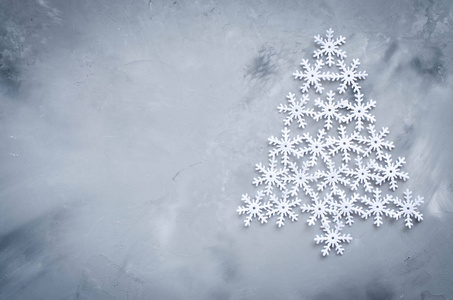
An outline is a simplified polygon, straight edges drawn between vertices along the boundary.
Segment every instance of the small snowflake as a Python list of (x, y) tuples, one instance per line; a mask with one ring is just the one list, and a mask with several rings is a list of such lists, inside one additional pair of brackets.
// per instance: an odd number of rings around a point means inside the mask
[(330, 29), (326, 31), (326, 38), (321, 38), (320, 34), (314, 37), (314, 39), (316, 44), (320, 45), (320, 49), (314, 51), (314, 58), (318, 59), (323, 55), (327, 57), (326, 63), (330, 68), (334, 64), (334, 60), (333, 55), (334, 55), (341, 59), (346, 59), (346, 52), (339, 49), (339, 45), (340, 46), (345, 43), (345, 37), (340, 36), (334, 40), (333, 35), (334, 31), (330, 28)]
[(276, 223), (279, 227), (284, 226), (285, 217), (289, 217), (293, 222), (298, 220), (298, 215), (293, 212), (293, 208), (300, 205), (301, 200), (297, 198), (290, 201), (289, 199), (289, 192), (282, 192), (282, 198), (278, 198), (277, 196), (273, 195), (270, 196), (270, 199), (274, 206), (268, 211), (267, 215), (270, 217), (275, 215), (279, 216)]
[(361, 206), (356, 205), (357, 200), (361, 197), (359, 194), (354, 193), (351, 197), (347, 198), (345, 193), (342, 190), (338, 195), (339, 201), (332, 201), (332, 206), (335, 210), (335, 215), (333, 219), (334, 222), (339, 222), (343, 216), (347, 225), (352, 226), (354, 222), (353, 216), (354, 214), (358, 215), (363, 218), (364, 212)]
[(331, 141), (326, 140), (324, 137), (326, 133), (324, 129), (318, 131), (317, 139), (313, 139), (309, 134), (310, 133), (305, 133), (301, 138), (308, 143), (308, 146), (301, 149), (302, 153), (302, 156), (309, 154), (311, 155), (309, 161), (312, 166), (317, 164), (317, 157), (320, 156), (326, 163), (330, 161), (330, 157), (327, 152), (327, 148), (331, 145)]
[(364, 152), (364, 156), (367, 157), (369, 156), (371, 152), (375, 152), (377, 160), (381, 160), (384, 158), (384, 154), (383, 149), (392, 150), (394, 146), (393, 142), (385, 141), (384, 138), (390, 133), (387, 127), (382, 128), (380, 132), (376, 132), (374, 125), (370, 124), (367, 128), (369, 133), (369, 137), (359, 136), (357, 140), (360, 143), (366, 144), (368, 147)]
[(395, 217), (397, 220), (402, 217), (406, 218), (405, 219), (405, 225), (410, 229), (413, 225), (412, 217), (419, 221), (419, 222), (423, 220), (423, 215), (417, 211), (417, 207), (421, 205), (424, 201), (423, 202), (423, 197), (418, 196), (416, 199), (412, 199), (412, 192), (408, 188), (404, 193), (404, 200), (400, 200), (399, 198), (395, 197), (393, 200), (394, 204), (399, 207), (399, 211), (395, 212)]
[(350, 160), (350, 152), (361, 153), (363, 152), (360, 146), (355, 143), (359, 135), (357, 131), (348, 136), (346, 133), (346, 128), (342, 125), (338, 128), (339, 134), (338, 138), (332, 138), (330, 135), (327, 139), (330, 141), (332, 149), (330, 149), (330, 155), (332, 156), (338, 153), (338, 152), (342, 152), (342, 160), (347, 164)]
[(262, 163), (256, 164), (256, 170), (263, 174), (259, 177), (253, 179), (253, 184), (257, 186), (262, 184), (266, 185), (265, 189), (265, 193), (269, 196), (272, 192), (274, 184), (281, 190), (285, 189), (285, 185), (282, 179), (282, 175), (287, 174), (287, 169), (282, 169), (276, 170), (277, 161), (272, 157), (269, 161), (269, 167), (266, 169)]
[(293, 75), (295, 79), (299, 79), (305, 81), (301, 88), (302, 93), (307, 93), (310, 86), (314, 86), (316, 93), (321, 93), (324, 89), (321, 84), (321, 80), (326, 80), (330, 78), (329, 72), (321, 72), (322, 66), (325, 64), (321, 60), (317, 60), (315, 66), (311, 68), (311, 64), (304, 58), (301, 63), (302, 67), (303, 67), (304, 71), (297, 70)]
[(297, 120), (299, 128), (305, 128), (306, 124), (304, 117), (307, 116), (313, 117), (315, 113), (313, 109), (309, 109), (305, 106), (309, 100), (309, 96), (305, 93), (302, 98), (297, 103), (294, 93), (289, 93), (286, 97), (288, 100), (290, 106), (281, 104), (278, 107), (279, 112), (289, 113), (288, 114), (284, 121), (285, 126), (289, 126), (295, 120)]
[(246, 194), (242, 195), (242, 200), (247, 206), (239, 206), (237, 210), (239, 215), (246, 214), (248, 215), (244, 221), (245, 226), (250, 226), (251, 222), (253, 218), (258, 218), (262, 224), (267, 222), (267, 216), (261, 211), (268, 210), (273, 205), (268, 202), (266, 203), (261, 202), (265, 194), (261, 191), (259, 191), (253, 200)]
[(350, 185), (353, 191), (358, 189), (360, 183), (363, 186), (366, 192), (372, 192), (372, 188), (371, 179), (375, 182), (380, 179), (380, 176), (374, 172), (375, 160), (369, 160), (366, 164), (362, 162), (362, 158), (359, 156), (357, 156), (355, 165), (358, 166), (354, 169), (348, 169), (343, 173), (347, 176), (353, 177), (355, 178)]
[(349, 243), (353, 240), (350, 234), (341, 234), (344, 225), (340, 222), (332, 229), (328, 223), (323, 224), (321, 227), (324, 232), (324, 235), (316, 235), (315, 240), (317, 244), (323, 243), (325, 245), (322, 251), (322, 256), (328, 256), (331, 249), (335, 249), (337, 254), (342, 255), (344, 252), (344, 247), (340, 244), (345, 243)]
[(298, 195), (300, 188), (304, 191), (306, 195), (310, 195), (314, 193), (313, 189), (311, 188), (310, 183), (317, 180), (316, 174), (309, 174), (308, 171), (310, 167), (310, 163), (304, 161), (300, 169), (295, 162), (288, 164), (291, 175), (286, 176), (285, 182), (290, 182), (293, 184), (293, 188), (291, 190), (291, 195), (293, 196)]
[(399, 157), (395, 163), (392, 162), (391, 154), (387, 154), (384, 159), (386, 164), (383, 166), (377, 164), (373, 167), (380, 172), (381, 177), (377, 180), (377, 184), (381, 185), (384, 181), (389, 181), (390, 188), (394, 191), (397, 189), (397, 178), (405, 181), (410, 178), (409, 177), (407, 172), (403, 172), (399, 169), (405, 164), (405, 157)]
[(386, 195), (383, 199), (381, 196), (381, 192), (379, 189), (375, 189), (373, 193), (374, 195), (374, 199), (371, 199), (366, 196), (362, 196), (361, 202), (367, 205), (367, 209), (364, 214), (364, 218), (366, 219), (372, 215), (374, 215), (374, 224), (378, 227), (383, 224), (382, 217), (383, 215), (393, 217), (395, 212), (391, 209), (387, 208), (387, 205), (392, 201), (392, 197), (390, 195)]
[(315, 113), (314, 118), (318, 122), (321, 118), (325, 119), (325, 123), (324, 127), (328, 130), (332, 128), (332, 124), (334, 119), (341, 122), (343, 121), (343, 116), (339, 112), (340, 109), (343, 108), (343, 101), (335, 101), (334, 96), (336, 94), (331, 91), (327, 93), (326, 102), (319, 99), (321, 98), (315, 99), (315, 105), (320, 108), (320, 112)]
[(290, 155), (296, 156), (298, 159), (302, 154), (300, 149), (296, 149), (295, 146), (302, 142), (302, 138), (298, 135), (290, 140), (290, 130), (286, 127), (282, 129), (282, 137), (280, 140), (273, 136), (268, 139), (271, 145), (275, 146), (269, 153), (269, 157), (275, 158), (278, 154), (282, 154), (282, 162), (285, 166), (288, 164)]
[(303, 213), (311, 213), (311, 215), (307, 221), (308, 225), (311, 226), (315, 225), (317, 220), (319, 220), (323, 223), (328, 222), (328, 216), (336, 214), (334, 208), (333, 210), (331, 204), (333, 200), (332, 196), (330, 194), (326, 194), (323, 199), (319, 199), (318, 194), (314, 193), (310, 196), (312, 201), (311, 205), (304, 204), (300, 206)]
[(353, 59), (353, 62), (351, 63), (351, 67), (346, 67), (344, 60), (339, 60), (337, 64), (341, 72), (337, 73), (330, 74), (329, 78), (333, 81), (339, 80), (342, 82), (338, 88), (340, 94), (345, 93), (347, 86), (351, 86), (354, 92), (357, 93), (361, 87), (356, 81), (361, 80), (366, 78), (368, 74), (364, 71), (357, 72), (356, 68), (357, 69), (360, 64), (359, 59)]
[(317, 170), (317, 178), (322, 178), (325, 180), (318, 184), (318, 190), (323, 191), (328, 185), (334, 194), (338, 194), (340, 190), (337, 185), (341, 184), (345, 186), (349, 184), (349, 179), (345, 178), (342, 174), (347, 170), (347, 166), (343, 164), (339, 169), (335, 168), (335, 163), (330, 160), (327, 164), (327, 171)]
[(365, 120), (371, 123), (375, 123), (375, 117), (368, 112), (373, 108), (376, 107), (376, 101), (370, 99), (367, 103), (363, 103), (363, 95), (359, 90), (355, 95), (355, 104), (352, 104), (347, 100), (343, 102), (343, 107), (352, 112), (345, 117), (345, 122), (348, 123), (352, 120), (356, 121), (355, 129), (360, 132), (363, 128), (363, 121)]

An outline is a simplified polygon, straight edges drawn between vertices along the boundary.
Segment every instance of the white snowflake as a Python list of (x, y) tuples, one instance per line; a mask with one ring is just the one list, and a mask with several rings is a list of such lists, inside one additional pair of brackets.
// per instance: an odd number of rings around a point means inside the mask
[(242, 195), (241, 199), (247, 206), (239, 206), (237, 210), (239, 215), (246, 214), (248, 215), (244, 221), (245, 226), (250, 226), (251, 222), (253, 218), (258, 218), (262, 224), (267, 222), (267, 217), (263, 210), (267, 210), (273, 205), (268, 202), (266, 203), (261, 202), (265, 194), (261, 191), (258, 191), (253, 200), (246, 194)]
[(298, 135), (291, 139), (290, 136), (290, 131), (286, 126), (282, 130), (282, 137), (280, 140), (273, 136), (268, 139), (271, 145), (275, 146), (269, 153), (269, 157), (275, 158), (279, 154), (283, 155), (281, 159), (283, 165), (287, 165), (289, 161), (289, 156), (292, 155), (298, 158), (302, 155), (301, 149), (296, 149), (295, 146), (302, 142), (302, 138)]
[(331, 90), (327, 94), (326, 101), (324, 101), (319, 98), (315, 99), (315, 105), (320, 108), (319, 112), (315, 113), (314, 118), (317, 122), (321, 119), (325, 119), (325, 123), (324, 127), (328, 130), (332, 127), (333, 119), (343, 123), (343, 116), (338, 112), (344, 105), (343, 101), (335, 101), (334, 96), (336, 95)]
[(289, 126), (295, 120), (297, 120), (299, 128), (305, 128), (306, 124), (304, 117), (307, 116), (313, 117), (315, 113), (313, 109), (306, 108), (306, 104), (308, 103), (309, 99), (308, 94), (304, 94), (300, 100), (301, 101), (296, 101), (295, 94), (293, 93), (289, 93), (286, 97), (288, 99), (289, 105), (285, 105), (281, 104), (278, 107), (279, 112), (287, 113), (288, 115), (284, 121), (285, 126)]
[(338, 153), (338, 152), (342, 152), (342, 160), (347, 164), (350, 160), (350, 153), (352, 152), (359, 153), (363, 152), (360, 146), (355, 142), (359, 136), (359, 132), (354, 132), (350, 135), (346, 135), (346, 127), (342, 125), (338, 127), (339, 134), (338, 138), (334, 138), (330, 136), (327, 138), (331, 144), (330, 155), (332, 156)]
[(294, 78), (297, 79), (303, 80), (305, 81), (301, 88), (302, 93), (307, 93), (310, 86), (314, 86), (316, 93), (321, 93), (324, 89), (321, 84), (321, 80), (326, 80), (330, 78), (329, 72), (321, 72), (322, 66), (325, 64), (321, 60), (317, 60), (315, 66), (311, 68), (311, 64), (304, 58), (301, 63), (303, 71), (296, 70), (293, 74)]
[(409, 177), (407, 172), (403, 172), (399, 169), (405, 164), (405, 157), (399, 157), (394, 164), (390, 154), (386, 154), (385, 159), (385, 165), (375, 164), (374, 169), (380, 172), (381, 177), (377, 180), (377, 184), (381, 185), (383, 182), (388, 181), (389, 183), (389, 188), (395, 191), (398, 187), (397, 183), (397, 179), (406, 181)]
[(394, 216), (397, 220), (403, 217), (405, 218), (405, 225), (410, 229), (413, 225), (412, 217), (413, 218), (420, 222), (423, 220), (423, 215), (417, 211), (417, 207), (421, 205), (424, 201), (423, 202), (423, 197), (418, 196), (416, 199), (412, 199), (412, 192), (408, 188), (404, 193), (404, 200), (400, 200), (400, 199), (396, 197), (392, 200), (394, 204), (399, 207), (399, 211), (395, 212)]
[(326, 194), (322, 200), (318, 196), (318, 194), (314, 193), (311, 195), (312, 205), (302, 204), (301, 207), (302, 212), (307, 213), (311, 213), (311, 215), (307, 221), (308, 225), (311, 226), (315, 225), (317, 220), (322, 221), (320, 223), (329, 222), (328, 217), (335, 214), (335, 210), (333, 209), (331, 204), (333, 200), (332, 196), (330, 194)]
[(354, 193), (349, 199), (344, 192), (340, 191), (337, 196), (339, 200), (334, 200), (331, 204), (335, 211), (335, 215), (334, 216), (333, 221), (338, 223), (344, 216), (346, 225), (352, 226), (354, 222), (353, 215), (355, 214), (361, 216), (359, 217), (364, 217), (364, 212), (361, 206), (356, 204), (360, 198), (360, 194)]
[(291, 175), (289, 175), (285, 178), (285, 182), (290, 182), (293, 184), (293, 188), (291, 190), (291, 195), (293, 196), (298, 195), (300, 188), (304, 191), (306, 195), (310, 195), (314, 193), (313, 189), (311, 188), (310, 183), (317, 180), (316, 174), (310, 173), (308, 172), (310, 168), (310, 163), (304, 161), (300, 169), (294, 161), (288, 165), (289, 170), (291, 171)]
[(371, 124), (367, 127), (369, 135), (368, 137), (360, 136), (356, 139), (360, 143), (366, 144), (368, 147), (364, 152), (364, 156), (367, 157), (374, 151), (378, 160), (382, 160), (384, 158), (384, 154), (383, 149), (392, 150), (394, 146), (393, 142), (385, 141), (384, 138), (390, 133), (387, 127), (382, 128), (380, 132), (376, 132), (374, 125)]
[(356, 93), (360, 90), (360, 86), (356, 81), (364, 79), (369, 75), (365, 71), (356, 72), (358, 71), (356, 70), (360, 64), (359, 59), (353, 59), (353, 62), (351, 63), (351, 67), (346, 67), (344, 60), (339, 60), (337, 64), (340, 70), (340, 73), (334, 73), (330, 74), (329, 78), (333, 81), (342, 81), (338, 89), (340, 94), (345, 93), (347, 86), (351, 86), (354, 92)]
[(354, 169), (349, 168), (343, 172), (347, 176), (355, 178), (350, 185), (352, 191), (357, 190), (360, 184), (363, 185), (366, 192), (372, 192), (372, 186), (371, 179), (375, 182), (380, 179), (380, 176), (374, 172), (375, 161), (371, 159), (365, 163), (362, 162), (362, 158), (359, 156), (357, 156), (355, 165), (358, 166)]
[(338, 47), (345, 43), (345, 37), (340, 36), (334, 40), (333, 35), (334, 31), (330, 27), (330, 29), (326, 31), (326, 38), (323, 38), (319, 35), (315, 36), (314, 39), (316, 44), (320, 45), (320, 49), (317, 49), (314, 53), (313, 57), (318, 59), (322, 56), (327, 56), (326, 63), (330, 68), (334, 63), (334, 55), (340, 59), (344, 59), (347, 57), (345, 52)]
[(361, 202), (367, 206), (367, 209), (364, 214), (364, 218), (366, 219), (374, 214), (374, 224), (378, 227), (383, 224), (383, 215), (387, 216), (394, 217), (394, 213), (393, 209), (390, 209), (386, 206), (392, 201), (392, 197), (390, 195), (386, 195), (383, 199), (381, 196), (381, 191), (376, 188), (373, 193), (374, 199), (371, 199), (366, 196), (361, 197)]
[(349, 179), (341, 175), (347, 170), (347, 166), (343, 164), (340, 168), (335, 168), (335, 164), (333, 161), (327, 162), (327, 171), (319, 170), (317, 172), (317, 177), (325, 180), (317, 185), (319, 191), (323, 191), (328, 185), (334, 194), (338, 194), (340, 190), (337, 185), (341, 184), (345, 186), (349, 185)]
[(280, 198), (274, 195), (270, 195), (270, 199), (273, 204), (273, 207), (269, 209), (267, 215), (270, 217), (275, 215), (279, 216), (276, 222), (279, 228), (280, 227), (284, 226), (285, 217), (289, 217), (293, 222), (298, 220), (298, 215), (293, 212), (293, 208), (300, 205), (301, 200), (297, 198), (289, 200), (289, 192), (282, 192), (282, 197)]
[(356, 126), (355, 124), (355, 129), (360, 132), (363, 128), (363, 121), (365, 120), (371, 123), (375, 123), (375, 117), (368, 112), (373, 108), (376, 107), (376, 101), (370, 99), (367, 103), (363, 103), (363, 95), (359, 90), (355, 95), (355, 103), (353, 104), (346, 100), (342, 99), (343, 107), (350, 111), (350, 112), (344, 119), (347, 124), (352, 120), (355, 120)]
[(328, 223), (323, 224), (321, 227), (325, 234), (321, 235), (316, 235), (315, 240), (317, 244), (323, 243), (325, 245), (321, 251), (323, 256), (328, 256), (331, 249), (335, 249), (336, 253), (340, 255), (344, 254), (344, 249), (341, 243), (349, 243), (352, 241), (352, 237), (348, 234), (342, 234), (341, 232), (344, 226), (340, 221), (333, 229)]
[(310, 154), (309, 162), (312, 166), (316, 165), (318, 156), (322, 158), (324, 162), (330, 161), (330, 157), (327, 152), (327, 148), (331, 145), (331, 141), (326, 140), (324, 137), (326, 133), (324, 129), (318, 131), (318, 134), (316, 140), (308, 134), (310, 133), (305, 133), (301, 138), (308, 143), (308, 146), (301, 149), (303, 156)]
[(254, 178), (253, 183), (256, 186), (264, 184), (266, 185), (265, 189), (265, 193), (269, 196), (272, 192), (274, 184), (281, 190), (285, 189), (285, 185), (282, 179), (282, 175), (287, 174), (287, 169), (282, 169), (276, 170), (277, 162), (273, 157), (269, 161), (269, 167), (266, 169), (262, 163), (256, 164), (256, 170), (263, 174), (259, 177)]

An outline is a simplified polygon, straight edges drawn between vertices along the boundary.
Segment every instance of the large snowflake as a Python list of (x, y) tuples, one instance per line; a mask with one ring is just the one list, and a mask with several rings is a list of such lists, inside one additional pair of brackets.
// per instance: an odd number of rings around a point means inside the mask
[(314, 86), (316, 93), (322, 93), (325, 87), (322, 87), (321, 80), (326, 80), (330, 78), (329, 72), (321, 72), (322, 66), (325, 64), (321, 60), (317, 60), (313, 68), (307, 59), (303, 59), (301, 63), (303, 71), (296, 70), (293, 74), (295, 79), (299, 79), (305, 81), (301, 88), (302, 93), (307, 93), (310, 86)]
[(353, 62), (351, 63), (351, 67), (346, 67), (344, 60), (339, 60), (337, 64), (341, 72), (337, 73), (330, 74), (329, 78), (334, 81), (342, 81), (338, 88), (339, 94), (345, 93), (348, 86), (351, 86), (355, 93), (359, 92), (361, 88), (357, 81), (365, 79), (368, 75), (365, 70), (359, 72), (356, 70), (360, 64), (359, 59), (353, 59)]
[(314, 58), (318, 59), (325, 55), (326, 59), (326, 63), (330, 68), (334, 63), (334, 56), (335, 56), (343, 60), (347, 57), (345, 51), (339, 49), (339, 46), (343, 45), (346, 39), (340, 35), (337, 39), (333, 39), (333, 35), (334, 31), (330, 28), (330, 29), (326, 31), (326, 38), (322, 38), (320, 35), (315, 36), (314, 39), (316, 44), (320, 45), (320, 49), (315, 50), (313, 56)]
[(338, 112), (344, 106), (343, 101), (335, 101), (334, 96), (336, 95), (331, 90), (327, 95), (326, 101), (323, 101), (319, 98), (315, 99), (315, 105), (321, 108), (319, 112), (315, 113), (314, 118), (317, 122), (321, 119), (325, 119), (325, 123), (324, 127), (328, 130), (332, 128), (333, 120), (338, 120), (336, 121), (343, 122), (343, 116)]
[[(353, 226), (357, 219), (373, 219), (374, 225), (381, 227), (385, 218), (404, 219), (404, 223), (407, 228), (412, 228), (415, 221), (423, 221), (423, 216), (418, 207), (423, 203), (423, 197), (413, 197), (411, 190), (406, 190), (400, 198), (394, 195), (400, 181), (409, 180), (409, 174), (401, 170), (406, 160), (400, 157), (393, 162), (390, 152), (395, 148), (393, 142), (387, 140), (389, 128), (375, 129), (376, 117), (371, 113), (377, 102), (365, 96), (360, 85), (368, 76), (366, 72), (359, 69), (360, 63), (358, 58), (346, 62), (346, 52), (340, 48), (347, 40), (341, 36), (335, 38), (330, 28), (322, 38), (320, 34), (315, 37), (315, 43), (318, 47), (314, 52), (312, 60), (302, 59), (301, 69), (293, 73), (295, 79), (303, 81), (300, 98), (293, 93), (286, 94), (287, 102), (278, 105), (278, 111), (285, 114), (283, 121), (284, 126), (281, 137), (270, 136), (269, 141), (269, 162), (266, 166), (261, 163), (256, 164), (256, 169), (259, 174), (252, 182), (259, 190), (253, 199), (246, 194), (242, 195), (243, 206), (239, 206), (237, 212), (241, 215), (246, 215), (244, 222), (249, 227), (254, 218), (264, 224), (273, 217), (279, 228), (290, 222), (296, 222), (300, 217), (296, 212), (308, 215), (307, 222), (309, 226), (318, 225), (324, 233), (315, 237), (315, 243), (324, 245), (320, 253), (326, 257), (332, 250), (340, 255), (344, 253), (344, 244), (351, 242), (352, 236), (341, 232), (345, 225)], [(327, 84), (331, 88), (325, 96), (321, 96), (311, 102), (308, 94), (322, 94)], [(389, 182), (388, 193), (382, 194), (383, 184)], [(338, 97), (333, 91), (347, 96)]]
[(313, 108), (307, 108), (306, 106), (309, 100), (308, 94), (304, 94), (300, 100), (301, 101), (296, 101), (295, 94), (293, 93), (289, 93), (286, 97), (288, 99), (289, 105), (285, 105), (281, 104), (278, 107), (279, 112), (287, 113), (288, 115), (284, 120), (285, 126), (289, 126), (296, 119), (300, 128), (305, 128), (306, 124), (304, 117), (307, 116), (313, 117), (315, 113)]

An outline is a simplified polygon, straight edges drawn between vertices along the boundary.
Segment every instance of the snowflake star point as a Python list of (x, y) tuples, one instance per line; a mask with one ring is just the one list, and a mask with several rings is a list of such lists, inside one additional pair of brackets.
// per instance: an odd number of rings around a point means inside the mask
[(280, 154), (282, 157), (282, 162), (285, 166), (289, 163), (290, 155), (292, 155), (298, 158), (302, 155), (299, 149), (296, 149), (295, 146), (302, 142), (302, 138), (298, 135), (291, 139), (290, 136), (290, 131), (286, 126), (282, 130), (282, 137), (280, 140), (273, 136), (269, 137), (269, 143), (275, 147), (269, 152), (269, 156), (273, 158)]
[(302, 93), (308, 93), (309, 86), (314, 86), (316, 93), (322, 93), (325, 87), (322, 87), (321, 80), (326, 80), (330, 78), (330, 72), (321, 72), (322, 66), (325, 64), (321, 60), (317, 60), (313, 68), (307, 59), (303, 59), (301, 63), (303, 71), (296, 70), (293, 74), (295, 79), (299, 79), (305, 81), (301, 88)]
[(387, 195), (383, 198), (380, 190), (376, 188), (373, 193), (373, 199), (368, 198), (367, 196), (363, 196), (361, 200), (367, 207), (367, 209), (364, 214), (364, 218), (366, 219), (374, 214), (374, 224), (379, 228), (383, 223), (383, 216), (387, 216), (394, 217), (394, 210), (387, 207), (387, 206), (392, 200), (392, 195)]
[(290, 197), (289, 192), (283, 192), (281, 198), (274, 195), (270, 195), (270, 200), (273, 204), (273, 207), (268, 211), (267, 215), (270, 217), (278, 214), (278, 218), (276, 224), (280, 227), (284, 226), (284, 221), (287, 216), (293, 222), (298, 220), (298, 216), (294, 211), (293, 213), (293, 208), (300, 205), (301, 200), (297, 198), (290, 200), (289, 197)]
[(404, 172), (400, 170), (405, 163), (405, 157), (400, 157), (394, 162), (393, 162), (390, 154), (386, 154), (385, 158), (384, 156), (385, 165), (375, 164), (374, 169), (380, 172), (380, 177), (377, 181), (377, 184), (381, 185), (383, 182), (388, 181), (389, 183), (389, 188), (394, 191), (398, 188), (397, 179), (406, 181), (409, 177), (407, 172)]
[(341, 243), (349, 243), (352, 241), (352, 237), (348, 234), (342, 234), (341, 232), (344, 226), (342, 222), (338, 222), (333, 229), (328, 223), (324, 223), (321, 227), (324, 232), (324, 235), (316, 235), (315, 240), (317, 244), (321, 243), (325, 244), (321, 252), (323, 256), (328, 256), (331, 250), (335, 249), (335, 250), (338, 255), (342, 255), (344, 253), (344, 249)]
[(281, 104), (278, 107), (279, 112), (287, 113), (288, 115), (284, 120), (284, 125), (289, 126), (295, 120), (297, 120), (299, 128), (305, 128), (306, 124), (304, 117), (307, 116), (313, 117), (315, 113), (313, 109), (306, 108), (306, 105), (309, 100), (309, 96), (306, 94), (303, 95), (303, 98), (300, 98), (300, 101), (296, 101), (295, 94), (293, 93), (288, 93), (287, 97), (289, 105), (285, 105)]
[(253, 184), (257, 186), (264, 184), (266, 185), (265, 190), (266, 195), (270, 195), (273, 190), (273, 186), (277, 186), (281, 190), (285, 189), (285, 185), (282, 179), (283, 175), (287, 173), (287, 168), (281, 169), (276, 169), (277, 165), (277, 161), (273, 158), (269, 158), (269, 167), (267, 168), (261, 163), (256, 164), (256, 170), (262, 175), (253, 179)]
[(359, 90), (355, 95), (355, 104), (350, 103), (348, 100), (341, 101), (343, 102), (343, 107), (347, 109), (350, 113), (344, 118), (345, 122), (348, 123), (354, 119), (356, 124), (355, 129), (360, 132), (364, 128), (363, 124), (365, 120), (371, 123), (375, 123), (375, 117), (369, 113), (370, 110), (376, 107), (376, 101), (370, 99), (367, 103), (363, 103), (363, 95)]
[(251, 199), (248, 194), (243, 194), (241, 199), (245, 204), (245, 206), (239, 206), (237, 210), (239, 215), (246, 214), (247, 216), (244, 221), (245, 226), (250, 226), (251, 222), (253, 218), (257, 218), (262, 224), (267, 222), (267, 217), (263, 210), (268, 210), (271, 206), (270, 202), (264, 203), (262, 201), (264, 194), (261, 190), (256, 194), (254, 199)]
[(346, 42), (346, 38), (340, 35), (337, 39), (333, 39), (333, 35), (334, 31), (331, 28), (326, 31), (326, 38), (322, 38), (320, 35), (314, 36), (314, 40), (316, 44), (320, 45), (320, 49), (315, 50), (313, 56), (314, 58), (318, 59), (325, 55), (326, 59), (326, 63), (330, 68), (334, 63), (334, 56), (344, 60), (347, 56), (345, 51), (338, 48)]
[(315, 105), (320, 108), (319, 112), (315, 113), (314, 118), (317, 122), (321, 119), (325, 119), (325, 123), (324, 127), (328, 130), (332, 128), (333, 120), (337, 120), (337, 121), (341, 122), (345, 119), (339, 112), (344, 106), (344, 101), (335, 101), (334, 96), (336, 95), (332, 90), (327, 93), (326, 101), (324, 101), (319, 98), (315, 99)]
[(350, 67), (347, 67), (344, 60), (339, 60), (337, 64), (341, 72), (337, 73), (330, 74), (329, 78), (333, 81), (342, 81), (338, 89), (339, 93), (341, 94), (345, 93), (348, 86), (351, 86), (355, 93), (359, 92), (361, 88), (357, 81), (365, 79), (368, 75), (366, 71), (362, 71), (358, 72), (357, 69), (360, 64), (359, 59), (354, 59)]
[(412, 228), (413, 224), (413, 219), (415, 219), (419, 222), (423, 220), (423, 215), (417, 211), (417, 207), (421, 205), (424, 201), (423, 197), (418, 196), (414, 200), (412, 197), (412, 192), (407, 188), (404, 194), (404, 200), (402, 200), (397, 197), (394, 198), (393, 202), (399, 209), (395, 214), (395, 219), (399, 220), (397, 219), (404, 217), (405, 219), (405, 224), (408, 228)]

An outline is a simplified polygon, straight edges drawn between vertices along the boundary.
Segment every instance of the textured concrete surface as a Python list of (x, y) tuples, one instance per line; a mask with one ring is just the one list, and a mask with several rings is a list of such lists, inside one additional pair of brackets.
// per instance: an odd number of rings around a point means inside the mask
[[(0, 299), (453, 299), (453, 190), (452, 185), (453, 75), (452, 1), (179, 1), (0, 0)], [(303, 220), (279, 230), (273, 223), (245, 228), (236, 211), (242, 193), (253, 193), (254, 164), (267, 158), (267, 137), (280, 133), (282, 117), (275, 108), (289, 91), (297, 92), (298, 83), (291, 76), (302, 58), (309, 57), (314, 49), (313, 35), (323, 33), (330, 27), (347, 38), (348, 57), (358, 57), (369, 74), (362, 91), (378, 102), (374, 111), (378, 126), (389, 126), (396, 148), (392, 153), (407, 157), (406, 169), (412, 178), (406, 183), (427, 200), (422, 207), (425, 220), (408, 232), (401, 222), (389, 222), (377, 231), (370, 222), (361, 222), (349, 230), (355, 238), (346, 248), (345, 255), (323, 258), (313, 240), (318, 228), (307, 227)]]

